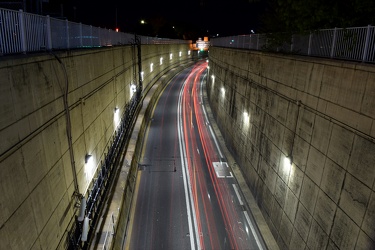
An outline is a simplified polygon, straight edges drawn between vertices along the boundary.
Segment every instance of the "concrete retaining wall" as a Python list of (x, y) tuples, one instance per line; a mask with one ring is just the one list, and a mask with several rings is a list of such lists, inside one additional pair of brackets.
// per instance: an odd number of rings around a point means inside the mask
[[(375, 245), (375, 116), (375, 69), (373, 65), (294, 56), (288, 56), (240, 50), (211, 47), (209, 53), (209, 63), (210, 69), (207, 89), (211, 107), (228, 146), (235, 156), (271, 230), (281, 249), (373, 249)], [(287, 162), (292, 159), (292, 165)]]
[[(60, 52), (55, 55), (50, 54), (30, 56), (4, 57), (0, 64), (0, 103), (0, 174), (1, 178), (0, 193), (0, 249), (54, 249), (58, 247), (64, 248), (66, 244), (66, 233), (77, 212), (72, 161), (74, 164), (80, 193), (85, 195), (100, 163), (114, 134), (116, 123), (114, 112), (115, 107), (120, 108), (120, 115), (131, 96), (130, 85), (133, 79), (133, 52), (131, 46), (102, 49)], [(165, 69), (177, 67), (181, 61), (191, 58), (188, 54), (189, 45), (143, 45), (142, 56), (144, 76), (144, 88), (148, 89), (152, 79)], [(63, 95), (68, 86), (67, 97), (70, 115), (73, 157), (70, 156), (67, 128), (67, 119)], [(89, 166), (84, 162), (87, 153), (92, 155), (93, 165)], [(163, 64), (159, 63), (163, 56)]]

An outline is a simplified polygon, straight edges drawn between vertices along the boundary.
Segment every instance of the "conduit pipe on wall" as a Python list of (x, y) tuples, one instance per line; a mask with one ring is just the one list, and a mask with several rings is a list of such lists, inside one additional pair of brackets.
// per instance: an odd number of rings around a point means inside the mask
[(65, 79), (65, 87), (63, 90), (63, 98), (64, 106), (66, 114), (66, 128), (68, 143), (68, 148), (70, 155), (71, 164), (73, 177), (74, 186), (75, 194), (81, 198), (82, 195), (80, 194), (79, 189), (78, 181), (75, 164), (72, 141), (71, 129), (70, 112), (68, 102), (68, 78), (66, 68), (64, 64), (58, 56), (51, 52), (60, 64), (64, 73)]
[(297, 114), (294, 128), (293, 135), (292, 145), (291, 148), (290, 155), (286, 156), (289, 158), (290, 162), (291, 165), (293, 162), (293, 152), (295, 139), (297, 131), (295, 130), (297, 130), (297, 126), (300, 113), (301, 101), (297, 100), (296, 102), (297, 108)]

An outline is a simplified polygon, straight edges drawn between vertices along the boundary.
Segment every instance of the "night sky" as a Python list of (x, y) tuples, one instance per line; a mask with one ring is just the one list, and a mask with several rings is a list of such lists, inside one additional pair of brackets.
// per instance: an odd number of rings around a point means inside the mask
[[(53, 0), (50, 0), (49, 6), (46, 5), (44, 9), (54, 9), (57, 16), (62, 14), (69, 20), (104, 28), (115, 29), (117, 22), (117, 27), (123, 32), (132, 33), (136, 32), (137, 34), (164, 37), (173, 35), (170, 29), (173, 25), (180, 38), (183, 33), (185, 39), (194, 39), (205, 36), (213, 37), (218, 35), (222, 36), (246, 34), (250, 34), (251, 30), (257, 31), (259, 24), (258, 20), (263, 6), (258, 2), (249, 4), (249, 0), (235, 0), (225, 1), (203, 0), (177, 1), (179, 0), (135, 0), (131, 1), (109, 0), (102, 1), (76, 0), (65, 0), (63, 4), (63, 12), (61, 12), (61, 4), (54, 4), (58, 7), (53, 6)], [(140, 19), (146, 20), (146, 25), (140, 26)]]

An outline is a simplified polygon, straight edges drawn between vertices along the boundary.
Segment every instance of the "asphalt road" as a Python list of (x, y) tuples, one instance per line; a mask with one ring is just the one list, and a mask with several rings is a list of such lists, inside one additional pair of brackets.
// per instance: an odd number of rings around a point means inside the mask
[(207, 72), (207, 64), (204, 60), (185, 70), (172, 79), (161, 95), (157, 103), (144, 140), (143, 153), (140, 160), (134, 199), (124, 249), (255, 249), (262, 249), (261, 237), (257, 236), (246, 209), (235, 179), (222, 154), (205, 112), (202, 96), (202, 88)]

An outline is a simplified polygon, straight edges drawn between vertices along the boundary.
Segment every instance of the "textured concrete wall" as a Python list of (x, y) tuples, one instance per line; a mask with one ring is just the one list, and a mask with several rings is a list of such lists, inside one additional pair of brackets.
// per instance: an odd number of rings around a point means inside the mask
[[(66, 233), (77, 211), (75, 204), (72, 160), (70, 156), (67, 132), (66, 112), (64, 108), (63, 95), (67, 85), (69, 90), (67, 96), (70, 114), (74, 163), (80, 193), (85, 195), (112, 138), (116, 127), (113, 108), (118, 107), (121, 114), (130, 98), (130, 85), (133, 79), (132, 46), (103, 49), (73, 51), (56, 53), (57, 57), (51, 54), (28, 56), (4, 57), (0, 62), (0, 142), (0, 249), (49, 249), (64, 248), (66, 240)], [(191, 57), (188, 53), (189, 45), (143, 45), (142, 52), (144, 79), (144, 88), (149, 89), (148, 83), (163, 70), (177, 66), (179, 62)], [(84, 160), (86, 152), (93, 156), (93, 165), (88, 167)], [(165, 58), (160, 66), (160, 57)], [(149, 68), (153, 62), (153, 71)]]
[[(272, 232), (281, 249), (375, 249), (375, 243), (375, 100), (375, 65), (294, 56), (290, 56), (212, 47), (209, 53), (209, 63), (210, 69), (207, 89), (212, 109), (229, 147), (233, 152)], [(287, 163), (286, 158), (292, 159), (292, 164)]]

